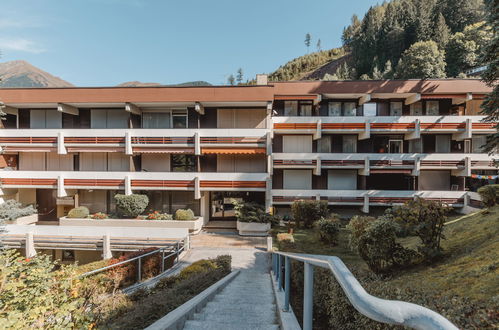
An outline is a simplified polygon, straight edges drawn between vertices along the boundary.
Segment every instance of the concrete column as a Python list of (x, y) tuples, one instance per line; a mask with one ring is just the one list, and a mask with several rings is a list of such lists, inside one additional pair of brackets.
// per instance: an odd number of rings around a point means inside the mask
[(471, 176), (471, 158), (469, 157), (465, 157), (465, 167), (463, 175), (464, 176), (468, 177)]
[(199, 199), (201, 198), (200, 185), (200, 180), (198, 176), (197, 175), (194, 179), (194, 197), (195, 199)]
[(195, 155), (199, 156), (200, 155), (201, 155), (200, 138), (199, 134), (197, 131), (194, 135), (194, 143)]
[(370, 137), (370, 121), (367, 119), (366, 118), (364, 131), (358, 134), (358, 139), (360, 140), (369, 139)]
[(270, 177), (269, 176), (266, 180), (265, 202), (265, 206), (266, 212), (270, 212), (272, 205), (272, 192), (271, 194), (272, 186), (272, 182)]
[(271, 155), (272, 153), (272, 139), (271, 134), (272, 133), (268, 132), (266, 134), (266, 153), (267, 155)]
[(272, 251), (273, 249), (273, 240), (272, 236), (268, 236), (267, 239), (267, 251)]
[(267, 161), (268, 173), (271, 175), (273, 175), (273, 157), (272, 155), (268, 155), (267, 157)]
[(314, 170), (314, 175), (319, 176), (321, 175), (321, 158), (318, 156), (316, 160), (316, 166)]
[(28, 233), (26, 233), (25, 242), (25, 252), (26, 258), (30, 258), (34, 257), (37, 253), (35, 249), (34, 243), (34, 239), (32, 231)]
[(359, 174), (365, 176), (369, 176), (370, 174), (370, 164), (369, 157), (365, 157), (364, 162), (364, 168), (359, 170)]
[(130, 176), (126, 175), (124, 180), (125, 190), (125, 195), (130, 195), (132, 194), (131, 181)]
[(415, 176), (419, 176), (420, 174), (421, 161), (419, 157), (417, 158), (416, 158), (414, 163), (414, 167), (412, 171), (412, 175)]
[(103, 236), (103, 253), (102, 255), (104, 260), (110, 259), (112, 258), (111, 243), (111, 239), (109, 234), (107, 234)]
[(420, 121), (419, 119), (415, 119), (414, 123), (415, 125), (414, 131), (410, 133), (405, 134), (404, 138), (407, 140), (411, 140), (418, 139), (421, 137), (420, 130), (421, 132), (420, 125)]
[(369, 196), (367, 195), (363, 195), (364, 199), (363, 206), (361, 210), (362, 212), (367, 214), (368, 212), (369, 214)]
[(59, 175), (57, 181), (57, 197), (66, 197), (67, 195), (67, 193), (64, 186), (64, 177), (61, 175)]
[(128, 155), (132, 155), (133, 153), (133, 151), (131, 141), (131, 136), (129, 131), (126, 131), (125, 136), (125, 154)]
[(190, 235), (187, 235), (185, 238), (185, 247), (184, 251), (186, 251), (190, 250)]
[(64, 136), (62, 132), (58, 132), (57, 139), (57, 150), (58, 154), (67, 154), (67, 151), (64, 144)]
[(316, 124), (316, 130), (313, 136), (313, 139), (316, 140), (321, 138), (322, 134), (322, 123), (321, 119), (319, 119)]

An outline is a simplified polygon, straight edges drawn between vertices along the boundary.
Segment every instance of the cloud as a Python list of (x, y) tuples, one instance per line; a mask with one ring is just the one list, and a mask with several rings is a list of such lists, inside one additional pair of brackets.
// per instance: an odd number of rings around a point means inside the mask
[(0, 50), (3, 51), (8, 51), (6, 50), (25, 52), (37, 54), (45, 52), (46, 50), (35, 42), (31, 40), (22, 38), (0, 38)]
[(2, 17), (0, 17), (0, 29), (17, 28), (29, 28), (38, 27), (41, 25), (33, 20), (25, 20), (13, 19)]

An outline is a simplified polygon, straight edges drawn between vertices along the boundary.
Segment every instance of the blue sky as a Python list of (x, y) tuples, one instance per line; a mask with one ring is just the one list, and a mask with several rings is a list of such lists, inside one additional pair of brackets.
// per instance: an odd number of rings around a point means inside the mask
[(315, 49), (316, 42), (320, 37), (323, 49), (341, 46), (341, 33), (354, 13), (361, 17), (378, 0), (253, 0), (249, 1), (231, 0), (63, 0), (1, 0), (0, 5), (0, 38), (1, 62), (22, 59), (78, 86), (111, 86), (122, 82), (135, 80), (168, 84), (197, 80), (205, 80), (213, 84), (224, 84), (228, 75), (236, 72), (239, 67), (243, 69), (245, 78), (253, 78), (255, 74), (272, 72), (280, 65), (307, 52), (304, 42), (304, 35), (308, 32), (313, 36), (311, 51)]

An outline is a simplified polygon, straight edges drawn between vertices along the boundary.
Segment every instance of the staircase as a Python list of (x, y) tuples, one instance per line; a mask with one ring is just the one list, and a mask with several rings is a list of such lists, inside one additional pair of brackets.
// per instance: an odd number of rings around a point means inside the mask
[(191, 319), (187, 320), (184, 326), (184, 330), (218, 330), (222, 329), (247, 330), (275, 330), (280, 329), (277, 321), (275, 300), (271, 280), (270, 274), (252, 269), (241, 270), (240, 274), (234, 279), (202, 309), (200, 313), (196, 313)]

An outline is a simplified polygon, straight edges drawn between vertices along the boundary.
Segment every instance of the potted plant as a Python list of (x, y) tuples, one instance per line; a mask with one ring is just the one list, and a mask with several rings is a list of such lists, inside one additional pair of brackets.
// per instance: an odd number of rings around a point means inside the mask
[(271, 224), (275, 221), (275, 217), (269, 213), (266, 213), (263, 206), (253, 202), (233, 202), (237, 221), (237, 228), (240, 236), (267, 236), (268, 232), (271, 228)]

